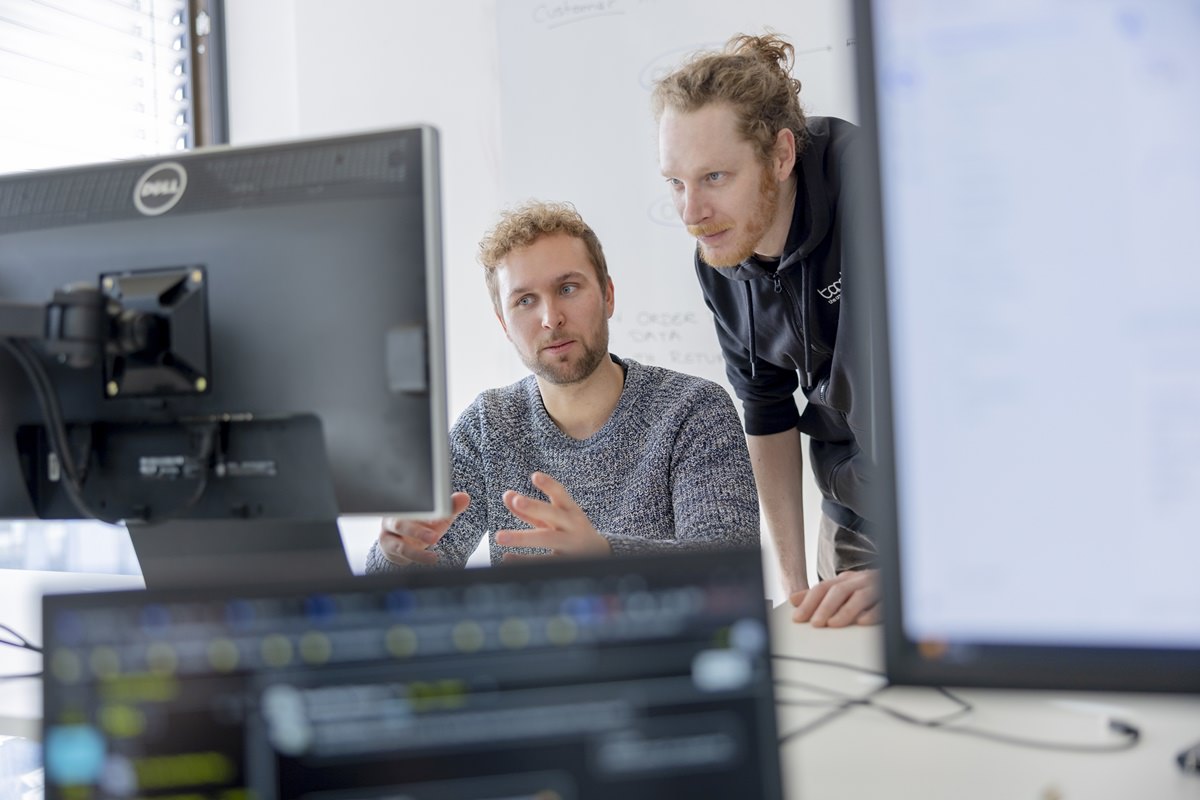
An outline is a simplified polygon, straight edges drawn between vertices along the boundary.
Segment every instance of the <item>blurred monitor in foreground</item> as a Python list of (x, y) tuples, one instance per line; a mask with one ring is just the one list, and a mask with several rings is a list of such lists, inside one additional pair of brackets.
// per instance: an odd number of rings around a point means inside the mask
[(12, 175), (0, 180), (0, 518), (95, 519), (127, 524), (147, 584), (315, 578), (350, 574), (336, 524), (338, 514), (440, 515), (448, 512), (449, 480), (442, 315), (438, 139), (433, 128), (417, 127), (380, 133), (255, 147), (203, 150), (172, 157)]
[(880, 423), (880, 518), (892, 521), (884, 545), (887, 667), (894, 681), (998, 686), (1200, 691), (1200, 271), (1200, 47), (1200, 10), (1194, 2), (967, 2), (864, 0), (856, 5), (868, 178), (861, 193), (882, 273), (860, 277), (857, 290), (872, 294)]
[(300, 587), (220, 588), (48, 596), (44, 600), (44, 743), (46, 800), (85, 797), (423, 798), (598, 798), (727, 797), (780, 798), (781, 790), (761, 558), (756, 549), (588, 561), (557, 560), (488, 570), (427, 570)]

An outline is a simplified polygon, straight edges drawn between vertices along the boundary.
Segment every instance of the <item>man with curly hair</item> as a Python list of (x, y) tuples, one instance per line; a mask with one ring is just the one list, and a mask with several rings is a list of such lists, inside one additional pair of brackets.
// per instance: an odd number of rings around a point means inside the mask
[[(713, 312), (730, 382), (743, 403), (745, 428), (766, 527), (776, 545), (797, 621), (830, 626), (877, 622), (880, 616), (875, 546), (863, 495), (872, 475), (868, 374), (849, 342), (858, 301), (855, 293), (853, 208), (849, 205), (850, 173), (855, 166), (856, 128), (842, 119), (806, 117), (799, 103), (800, 82), (790, 75), (794, 50), (782, 37), (735, 35), (721, 52), (700, 53), (655, 85), (652, 105), (658, 124), (660, 165), (681, 218), (697, 242), (694, 263), (707, 305)], [(804, 540), (801, 433), (809, 435), (812, 468), (822, 496), (816, 586), (809, 588)], [(801, 415), (793, 396), (799, 387), (808, 401)]]
[(532, 375), (512, 385), (483, 392), (457, 420), (450, 434), (454, 493), (451, 518), (425, 521), (386, 519), (367, 559), (369, 573), (419, 565), (463, 566), (484, 535), (489, 536), (492, 562), (552, 556), (591, 557), (697, 548), (751, 547), (759, 544), (759, 521), (753, 475), (736, 411), (726, 391), (710, 381), (611, 355), (608, 351), (608, 322), (615, 309), (615, 291), (599, 240), (571, 205), (563, 203), (530, 203), (506, 213), (480, 244), (480, 260), (498, 321)]

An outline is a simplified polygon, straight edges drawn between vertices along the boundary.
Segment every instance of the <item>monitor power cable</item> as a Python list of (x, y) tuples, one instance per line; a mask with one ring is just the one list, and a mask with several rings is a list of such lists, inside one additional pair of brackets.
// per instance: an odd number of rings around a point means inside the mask
[[(824, 706), (830, 708), (829, 713), (801, 727), (780, 736), (780, 744), (799, 738), (854, 708), (863, 707), (875, 710), (910, 725), (978, 738), (1007, 745), (1047, 751), (1097, 754), (1121, 752), (1131, 749), (1139, 743), (1141, 735), (1139, 728), (1123, 720), (1108, 719), (1108, 729), (1120, 737), (1115, 741), (1104, 743), (1079, 743), (1050, 741), (1011, 735), (979, 728), (953, 724), (975, 711), (973, 704), (942, 686), (929, 687), (952, 702), (956, 708), (949, 713), (931, 718), (920, 718), (880, 703), (879, 699), (891, 686), (883, 685), (858, 698), (805, 682), (776, 678), (778, 686), (814, 691), (832, 699), (815, 701), (791, 700), (778, 700), (781, 705), (808, 706)], [(778, 654), (773, 654), (775, 659), (840, 668), (874, 676), (886, 681), (884, 673), (850, 664), (830, 660)]]
[(41, 647), (35, 644), (15, 629), (4, 623), (0, 623), (0, 640), (0, 644), (30, 651), (41, 654), (43, 651)]
[(28, 341), (18, 339), (4, 338), (3, 344), (26, 374), (36, 395), (47, 430), (51, 448), (60, 463), (64, 489), (75, 507), (84, 515), (111, 524), (117, 524), (121, 520), (108, 518), (92, 509), (84, 498), (82, 487), (85, 475), (81, 474), (71, 450), (60, 406), (48, 375)]
[[(129, 520), (102, 514), (90, 506), (83, 494), (83, 486), (86, 481), (90, 444), (84, 447), (84, 457), (78, 462), (71, 450), (70, 443), (60, 406), (49, 377), (29, 342), (23, 339), (5, 338), (1, 342), (25, 372), (35, 392), (47, 430), (51, 448), (61, 467), (62, 485), (73, 505), (82, 515), (110, 524), (120, 524)], [(207, 488), (220, 427), (218, 422), (210, 421), (198, 430), (200, 442), (195, 458), (199, 466), (195, 488), (188, 497), (175, 508), (151, 518), (137, 519), (142, 524), (153, 524), (182, 516), (200, 500)]]
[[(42, 648), (32, 642), (18, 631), (4, 623), (0, 623), (0, 645), (21, 649), (40, 654), (43, 652)], [(10, 674), (0, 674), (0, 681), (14, 680), (32, 678), (42, 678), (42, 671), (37, 672)]]

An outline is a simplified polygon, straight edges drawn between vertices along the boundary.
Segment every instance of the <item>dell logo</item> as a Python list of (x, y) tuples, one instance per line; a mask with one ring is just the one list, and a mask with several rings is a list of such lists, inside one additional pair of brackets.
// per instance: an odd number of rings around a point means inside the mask
[(179, 180), (168, 180), (148, 181), (143, 184), (140, 195), (144, 199), (148, 197), (156, 197), (175, 194), (179, 191), (180, 185)]
[(166, 162), (150, 168), (139, 178), (134, 188), (133, 202), (138, 211), (147, 216), (156, 216), (167, 212), (179, 202), (187, 186), (187, 174), (183, 166), (175, 162)]

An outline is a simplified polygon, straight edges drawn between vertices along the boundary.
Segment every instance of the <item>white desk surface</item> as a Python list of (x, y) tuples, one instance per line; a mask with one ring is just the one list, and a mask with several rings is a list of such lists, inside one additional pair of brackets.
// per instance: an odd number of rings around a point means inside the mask
[[(1174, 760), (1178, 752), (1200, 741), (1200, 696), (982, 690), (952, 690), (975, 707), (959, 724), (1011, 736), (1057, 742), (1102, 744), (1120, 739), (1106, 728), (1110, 717), (1139, 727), (1142, 738), (1133, 749), (1115, 753), (1083, 754), (1030, 749), (907, 724), (869, 707), (854, 707), (780, 748), (787, 797), (808, 800), (827, 798), (873, 798), (1036, 800), (1167, 800), (1200, 797), (1200, 775), (1183, 773)], [(833, 660), (878, 669), (882, 666), (882, 630), (879, 626), (832, 630), (792, 624), (786, 605), (771, 613), (774, 652)], [(876, 679), (846, 670), (775, 660), (777, 680), (800, 681), (845, 694), (864, 695), (881, 684)], [(918, 717), (929, 718), (954, 710), (952, 705), (932, 688), (894, 687), (876, 699)], [(815, 691), (779, 686), (779, 726), (781, 737), (830, 712), (826, 709), (787, 706), (785, 700), (827, 700)]]
[[(48, 593), (144, 588), (141, 576), (108, 574), (54, 572), (0, 569), (0, 622), (10, 626), (37, 645), (41, 645), (41, 597)], [(0, 735), (36, 738), (40, 737), (41, 695), (40, 680), (36, 679), (0, 680)], [(0, 646), (0, 676), (41, 672), (42, 662), (41, 655), (7, 646)]]
[[(857, 707), (840, 714), (806, 734), (782, 744), (781, 759), (786, 796), (798, 800), (833, 798), (945, 798), (1059, 800), (1091, 799), (1200, 800), (1200, 776), (1182, 773), (1174, 761), (1176, 753), (1200, 740), (1200, 697), (1050, 692), (958, 690), (976, 708), (961, 724), (1009, 735), (1072, 743), (1101, 743), (1115, 741), (1106, 726), (1110, 716), (1140, 727), (1141, 740), (1134, 749), (1120, 753), (1078, 754), (1029, 749), (908, 725), (870, 708)], [(0, 619), (40, 644), (40, 597), (45, 592), (141, 588), (141, 577), (0, 570)], [(786, 605), (772, 611), (772, 638), (775, 653), (813, 657), (877, 669), (882, 664), (880, 627), (827, 630), (792, 624)], [(801, 683), (814, 688), (779, 686), (779, 731), (782, 736), (830, 713), (828, 706), (792, 706), (787, 701), (830, 701), (820, 690), (861, 697), (880, 685), (879, 679), (844, 669), (778, 660), (774, 663), (777, 680)], [(40, 681), (33, 679), (0, 682), (0, 735), (36, 737), (40, 734)], [(932, 717), (952, 710), (947, 701), (930, 688), (891, 688), (878, 701), (917, 716)], [(39, 671), (40, 656), (5, 647), (0, 648), (0, 674)]]

